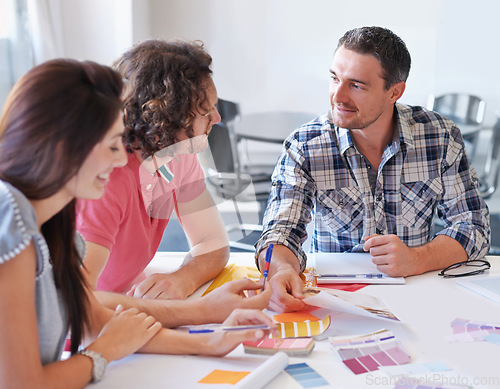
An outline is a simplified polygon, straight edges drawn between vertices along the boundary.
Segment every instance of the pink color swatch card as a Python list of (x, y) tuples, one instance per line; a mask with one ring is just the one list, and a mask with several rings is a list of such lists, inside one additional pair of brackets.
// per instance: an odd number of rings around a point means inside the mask
[(282, 351), (291, 356), (302, 356), (310, 354), (314, 347), (315, 343), (313, 339), (309, 338), (288, 338), (284, 339), (280, 338), (267, 338), (263, 340), (255, 342), (244, 342), (243, 345), (246, 353), (266, 354), (273, 354), (279, 351)]
[(376, 370), (381, 366), (391, 366), (404, 364), (410, 362), (410, 356), (399, 341), (394, 336), (391, 331), (382, 330), (375, 333), (351, 337), (337, 337), (329, 338), (331, 345), (338, 353), (342, 359), (344, 364), (355, 374), (360, 374)]

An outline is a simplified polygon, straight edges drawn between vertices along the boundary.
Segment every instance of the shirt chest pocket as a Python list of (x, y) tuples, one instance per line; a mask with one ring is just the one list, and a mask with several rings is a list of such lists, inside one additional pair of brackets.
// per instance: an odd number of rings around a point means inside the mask
[(361, 228), (363, 219), (363, 206), (361, 194), (358, 187), (345, 187), (340, 189), (322, 190), (318, 190), (318, 201), (320, 205), (317, 210), (328, 224), (334, 226), (338, 233), (349, 232)]
[(409, 227), (420, 229), (430, 227), (435, 207), (441, 196), (442, 188), (441, 180), (438, 178), (425, 181), (406, 182), (401, 184), (401, 216), (403, 224)]

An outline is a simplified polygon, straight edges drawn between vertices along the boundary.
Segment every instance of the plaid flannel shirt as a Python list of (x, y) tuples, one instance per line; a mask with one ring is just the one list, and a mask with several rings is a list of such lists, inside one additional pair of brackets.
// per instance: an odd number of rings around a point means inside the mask
[(421, 246), (432, 240), (431, 233), (432, 221), (436, 210), (445, 228), (437, 233), (452, 237), (464, 247), (470, 260), (487, 254), (490, 244), (489, 210), (478, 192), (477, 176), (467, 158), (461, 133), (454, 123), (437, 113), (428, 111), (423, 108), (396, 104), (398, 122), (393, 141), (385, 148), (377, 175), (376, 187), (373, 194), (368, 177), (368, 169), (373, 168), (356, 149), (349, 131), (333, 125), (330, 112), (320, 116), (294, 131), (284, 142), (284, 148), (273, 174), (272, 189), (264, 218), (264, 231), (256, 246), (256, 254), (271, 243), (281, 244), (291, 249), (299, 259), (303, 271), (306, 265), (306, 256), (301, 245), (306, 239), (306, 225), (313, 219), (314, 229), (310, 248), (312, 252), (360, 252), (364, 242), (363, 238), (375, 234), (395, 234), (409, 247)]

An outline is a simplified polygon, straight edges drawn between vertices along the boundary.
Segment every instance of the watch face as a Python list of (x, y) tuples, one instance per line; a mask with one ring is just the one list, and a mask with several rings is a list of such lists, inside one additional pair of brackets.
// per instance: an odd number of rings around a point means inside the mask
[(105, 359), (101, 356), (100, 355), (95, 358), (93, 358), (94, 362), (93, 377), (94, 381), (96, 381), (100, 380), (103, 376), (105, 372), (107, 363)]
[(84, 349), (79, 353), (89, 357), (93, 360), (92, 379), (93, 382), (99, 381), (103, 376), (106, 369), (107, 363), (106, 359), (102, 355), (97, 352), (90, 350)]

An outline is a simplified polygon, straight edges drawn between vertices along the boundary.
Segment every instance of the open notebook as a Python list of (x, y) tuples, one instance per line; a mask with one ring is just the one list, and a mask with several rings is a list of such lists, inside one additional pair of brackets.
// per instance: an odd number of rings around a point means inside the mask
[(372, 261), (370, 253), (314, 253), (307, 256), (314, 258), (318, 284), (347, 283), (387, 284), (404, 284), (406, 280), (402, 277), (391, 277), (380, 272)]

